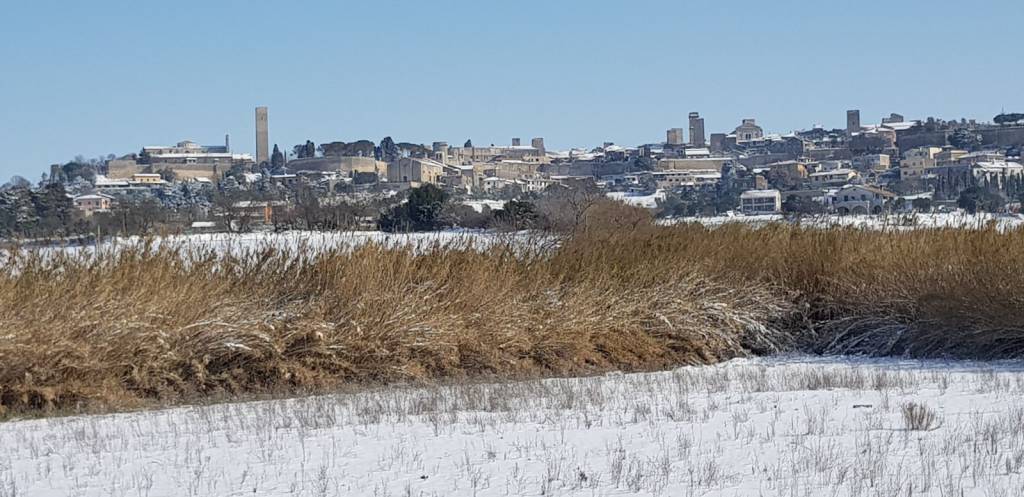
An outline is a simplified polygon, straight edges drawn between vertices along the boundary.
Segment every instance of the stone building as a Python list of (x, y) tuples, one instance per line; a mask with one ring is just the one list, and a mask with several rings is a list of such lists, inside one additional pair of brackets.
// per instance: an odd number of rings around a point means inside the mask
[(667, 139), (666, 145), (676, 147), (681, 146), (685, 143), (683, 134), (684, 132), (682, 128), (672, 128), (666, 131)]
[(756, 124), (756, 120), (751, 118), (749, 119), (743, 119), (741, 125), (734, 129), (734, 133), (737, 143), (742, 143), (760, 140), (764, 138), (764, 133), (762, 128)]
[(689, 119), (689, 127), (690, 139), (689, 144), (693, 147), (706, 147), (704, 119), (700, 117), (699, 112), (691, 112), (688, 117)]
[(543, 148), (543, 139), (535, 138), (530, 146), (517, 145), (507, 146), (473, 147), (456, 147), (447, 149), (447, 159), (446, 164), (455, 165), (470, 165), (474, 163), (487, 162), (506, 159), (539, 162), (546, 162), (545, 152)]
[(324, 156), (310, 158), (294, 159), (288, 162), (288, 169), (295, 171), (337, 172), (347, 176), (352, 176), (356, 173), (373, 173), (382, 178), (387, 176), (387, 163), (377, 160), (373, 157), (345, 156)]
[(387, 165), (387, 178), (389, 183), (407, 183), (414, 187), (424, 184), (433, 184), (437, 185), (441, 183), (441, 179), (444, 175), (445, 165), (432, 159), (420, 158), (404, 157)]
[(861, 131), (861, 127), (860, 110), (848, 110), (847, 112), (846, 131), (847, 135), (853, 135)]
[(683, 170), (710, 170), (721, 171), (725, 164), (733, 165), (735, 161), (730, 157), (704, 157), (702, 158), (679, 158), (661, 159), (656, 164), (656, 169), (660, 171)]
[(172, 146), (145, 146), (139, 155), (112, 160), (107, 163), (107, 176), (112, 179), (128, 179), (137, 174), (144, 173), (158, 173), (165, 170), (172, 171), (178, 180), (189, 180), (202, 178), (215, 181), (235, 165), (250, 166), (254, 163), (250, 154), (234, 154), (229, 151), (228, 145), (203, 146), (187, 140)]
[(943, 150), (938, 147), (919, 147), (906, 152), (903, 159), (900, 164), (900, 175), (901, 179), (916, 179), (922, 177), (929, 169), (934, 168), (937, 164), (936, 155)]
[(852, 159), (852, 166), (859, 171), (884, 171), (890, 169), (891, 165), (891, 157), (887, 154), (866, 154), (857, 156)]
[(270, 161), (268, 126), (268, 111), (267, 107), (256, 107), (255, 112), (256, 144), (256, 164), (262, 164)]

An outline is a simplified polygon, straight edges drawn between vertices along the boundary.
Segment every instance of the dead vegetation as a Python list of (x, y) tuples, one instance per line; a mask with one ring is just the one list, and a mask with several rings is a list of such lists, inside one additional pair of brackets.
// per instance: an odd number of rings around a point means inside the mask
[(533, 249), (517, 240), (484, 248), (468, 246), (396, 247), (371, 243), (355, 249), (283, 250), (268, 247), (241, 255), (147, 245), (92, 255), (10, 251), (0, 273), (0, 410), (63, 410), (119, 408), (200, 397), (277, 392), (321, 391), (348, 384), (474, 378), (509, 378), (645, 370), (715, 362), (738, 356), (796, 349), (818, 352), (990, 358), (1020, 356), (1024, 346), (1024, 303), (1018, 291), (1024, 281), (1024, 233), (989, 230), (931, 230), (884, 232), (837, 228), (823, 230), (784, 226), (656, 227), (640, 222), (610, 230), (592, 227), (556, 246)]

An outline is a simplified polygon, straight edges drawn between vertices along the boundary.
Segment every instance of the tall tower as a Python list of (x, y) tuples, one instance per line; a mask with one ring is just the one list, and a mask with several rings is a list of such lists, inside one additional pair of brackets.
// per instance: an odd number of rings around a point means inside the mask
[(672, 128), (666, 131), (667, 145), (672, 146), (680, 146), (684, 144), (683, 132), (683, 128)]
[(847, 125), (846, 129), (847, 135), (851, 135), (855, 133), (859, 133), (861, 131), (860, 110), (847, 110)]
[(540, 155), (544, 155), (546, 151), (545, 149), (544, 138), (540, 137), (536, 137), (531, 140), (531, 146), (539, 151)]
[(689, 121), (690, 145), (694, 147), (704, 147), (706, 143), (705, 136), (704, 119), (700, 117), (699, 112), (691, 112), (689, 115)]
[(262, 106), (255, 109), (256, 137), (256, 163), (261, 164), (270, 160), (269, 148), (268, 123), (268, 108)]

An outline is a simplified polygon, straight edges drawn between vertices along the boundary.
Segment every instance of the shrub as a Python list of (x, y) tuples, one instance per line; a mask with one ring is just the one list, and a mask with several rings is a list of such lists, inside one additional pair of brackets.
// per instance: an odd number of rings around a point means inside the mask
[(911, 431), (928, 431), (937, 427), (939, 423), (937, 414), (925, 405), (912, 402), (908, 402), (901, 405), (901, 412), (905, 428)]
[(448, 194), (433, 184), (426, 184), (420, 187), (410, 189), (406, 202), (394, 206), (379, 219), (379, 226), (382, 231), (395, 232), (420, 231), (429, 231), (444, 227), (442, 212), (449, 199)]

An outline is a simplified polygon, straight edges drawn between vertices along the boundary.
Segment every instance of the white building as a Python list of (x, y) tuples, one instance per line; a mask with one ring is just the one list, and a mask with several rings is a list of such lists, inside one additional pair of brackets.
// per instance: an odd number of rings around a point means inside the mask
[(842, 215), (851, 214), (857, 215), (880, 214), (888, 207), (888, 202), (896, 197), (894, 193), (875, 187), (863, 185), (847, 185), (837, 190), (831, 191), (826, 194), (826, 207)]
[(721, 179), (721, 173), (717, 170), (710, 169), (708, 170), (675, 170), (655, 171), (650, 174), (655, 183), (656, 188), (670, 190), (674, 188), (695, 187), (699, 187), (717, 184)]
[(746, 215), (771, 214), (781, 212), (782, 208), (782, 198), (780, 190), (751, 190), (743, 192), (740, 196), (741, 206), (741, 212)]

